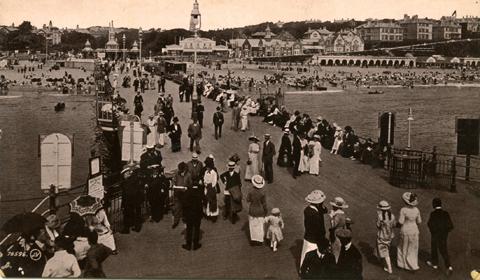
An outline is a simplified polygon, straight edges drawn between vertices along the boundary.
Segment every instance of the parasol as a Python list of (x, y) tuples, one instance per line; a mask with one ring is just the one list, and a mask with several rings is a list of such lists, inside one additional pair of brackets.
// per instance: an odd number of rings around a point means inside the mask
[(99, 210), (103, 208), (103, 206), (100, 199), (98, 198), (87, 195), (83, 195), (78, 197), (69, 204), (70, 208), (70, 212), (75, 213), (76, 213), (81, 216), (90, 215), (95, 215)]
[(3, 225), (2, 230), (8, 233), (30, 233), (35, 230), (44, 227), (46, 220), (44, 217), (36, 213), (28, 212), (26, 213), (18, 214), (13, 217), (9, 220)]

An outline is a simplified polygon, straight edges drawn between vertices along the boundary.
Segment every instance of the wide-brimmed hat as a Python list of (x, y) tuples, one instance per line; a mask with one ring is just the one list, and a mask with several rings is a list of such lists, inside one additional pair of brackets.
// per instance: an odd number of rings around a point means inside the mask
[(192, 152), (192, 159), (198, 159), (198, 154), (194, 152), (193, 154)]
[(260, 175), (254, 175), (253, 177), (252, 175), (251, 181), (254, 187), (260, 189), (264, 187), (265, 183), (265, 182), (264, 178)]
[(279, 208), (274, 208), (271, 210), (271, 214), (276, 215), (277, 215), (281, 213)]
[(311, 192), (305, 199), (307, 202), (315, 204), (319, 204), (323, 202), (326, 198), (325, 194), (320, 190), (315, 190)]
[(289, 128), (286, 128), (282, 131), (286, 134), (289, 134), (290, 132)]
[(340, 197), (335, 197), (333, 201), (330, 202), (331, 205), (335, 207), (344, 209), (349, 207), (346, 203), (344, 199)]
[(61, 223), (59, 219), (56, 214), (52, 214), (48, 216), (47, 215), (45, 225), (50, 228), (55, 229), (59, 227), (60, 227)]
[(470, 274), (472, 279), (473, 280), (480, 280), (480, 272), (479, 272), (476, 270), (472, 270)]
[(236, 166), (235, 162), (231, 161), (229, 161), (227, 165), (228, 168), (235, 168), (235, 164)]
[(255, 136), (253, 135), (249, 137), (249, 140), (252, 141), (257, 141), (258, 143), (259, 139)]
[(383, 210), (390, 210), (391, 208), (390, 204), (385, 200), (383, 200), (379, 202), (377, 206), (378, 209)]
[(319, 121), (322, 121), (323, 119), (323, 117), (322, 116), (318, 116), (316, 119)]
[(153, 149), (154, 147), (154, 145), (146, 145), (146, 147), (145, 145), (146, 149)]
[(418, 204), (417, 195), (415, 193), (409, 192), (405, 192), (404, 194), (403, 192), (402, 198), (406, 204), (413, 206), (416, 206)]

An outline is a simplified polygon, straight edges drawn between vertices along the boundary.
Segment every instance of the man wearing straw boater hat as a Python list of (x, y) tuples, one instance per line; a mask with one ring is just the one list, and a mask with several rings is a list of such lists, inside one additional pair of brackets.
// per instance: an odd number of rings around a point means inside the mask
[(304, 259), (307, 252), (315, 250), (318, 248), (317, 245), (318, 242), (323, 242), (326, 233), (324, 223), (324, 219), (323, 215), (328, 212), (327, 208), (322, 204), (326, 198), (325, 194), (320, 190), (313, 190), (305, 199), (309, 204), (304, 211), (304, 221), (305, 231), (300, 263), (301, 268)]
[(265, 179), (269, 184), (273, 182), (273, 158), (276, 153), (275, 150), (275, 146), (270, 140), (271, 136), (270, 134), (266, 134), (264, 135), (265, 139), (263, 146), (262, 159), (264, 167), (264, 175)]

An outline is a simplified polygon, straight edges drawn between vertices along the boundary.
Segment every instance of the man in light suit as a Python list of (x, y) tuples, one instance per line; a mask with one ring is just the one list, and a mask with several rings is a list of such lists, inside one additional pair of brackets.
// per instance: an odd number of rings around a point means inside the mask
[(273, 182), (273, 158), (276, 153), (274, 144), (270, 141), (270, 134), (264, 134), (265, 140), (263, 145), (262, 162), (263, 160), (265, 180), (270, 184)]

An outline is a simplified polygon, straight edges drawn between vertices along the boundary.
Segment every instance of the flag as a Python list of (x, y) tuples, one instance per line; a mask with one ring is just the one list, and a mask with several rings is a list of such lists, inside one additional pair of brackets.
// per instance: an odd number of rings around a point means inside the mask
[(456, 17), (457, 13), (456, 9), (452, 14), (452, 17)]

